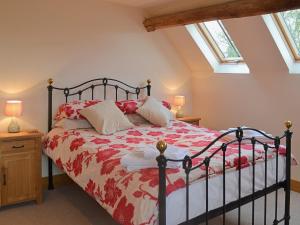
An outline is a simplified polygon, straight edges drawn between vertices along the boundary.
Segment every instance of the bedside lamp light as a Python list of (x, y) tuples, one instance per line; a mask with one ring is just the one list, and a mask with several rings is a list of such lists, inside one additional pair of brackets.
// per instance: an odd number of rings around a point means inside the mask
[(12, 117), (11, 121), (8, 127), (8, 132), (11, 133), (16, 133), (20, 132), (20, 127), (16, 120), (15, 121), (15, 117), (18, 117), (22, 115), (22, 101), (18, 100), (8, 100), (7, 102), (6, 100), (5, 111), (5, 115), (11, 117)]
[(182, 110), (182, 106), (184, 106), (185, 102), (185, 96), (175, 96), (174, 100), (174, 104), (176, 108), (177, 114), (176, 112), (176, 117), (179, 118), (183, 117), (184, 116)]

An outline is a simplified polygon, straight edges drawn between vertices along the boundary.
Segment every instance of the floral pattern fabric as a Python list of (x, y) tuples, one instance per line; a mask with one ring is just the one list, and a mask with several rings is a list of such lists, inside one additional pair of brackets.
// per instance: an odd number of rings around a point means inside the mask
[[(134, 150), (137, 146), (146, 145), (155, 145), (159, 139), (164, 139), (167, 143), (184, 149), (188, 149), (190, 155), (194, 154), (200, 151), (205, 147), (213, 140), (221, 134), (219, 132), (177, 121), (173, 121), (170, 127), (165, 128), (149, 125), (145, 125), (137, 126), (128, 130), (116, 132), (114, 135), (101, 135), (93, 130), (65, 130), (60, 128), (56, 128), (49, 133), (44, 143), (44, 152), (53, 159), (57, 166), (63, 170), (92, 197), (104, 208), (110, 213), (115, 220), (121, 224), (128, 225), (137, 224), (141, 225), (156, 224), (158, 217), (158, 188), (159, 180), (157, 168), (142, 169), (138, 171), (129, 172), (121, 166), (120, 161), (123, 156)], [(229, 145), (225, 153), (226, 155), (226, 167), (229, 171), (238, 169), (239, 165), (243, 168), (252, 164), (252, 144), (244, 144), (241, 151), (242, 157), (239, 164), (238, 156), (238, 145)], [(185, 187), (185, 174), (182, 168), (176, 169), (167, 169), (166, 173), (167, 189), (167, 195), (181, 188)], [(222, 172), (223, 152), (219, 151), (210, 161), (209, 172), (210, 176), (217, 175)], [(210, 156), (223, 142), (219, 140), (214, 146), (200, 156), (193, 159), (193, 165), (197, 165), (203, 161), (206, 156)], [(190, 173), (190, 182), (200, 179), (204, 179), (205, 175), (205, 167), (203, 166)], [(255, 160), (257, 164), (260, 161), (264, 161), (264, 150), (261, 145), (257, 145), (255, 153)], [(267, 155), (269, 159), (275, 156), (274, 150), (270, 149)], [(279, 153), (285, 155), (285, 149), (281, 146)]]

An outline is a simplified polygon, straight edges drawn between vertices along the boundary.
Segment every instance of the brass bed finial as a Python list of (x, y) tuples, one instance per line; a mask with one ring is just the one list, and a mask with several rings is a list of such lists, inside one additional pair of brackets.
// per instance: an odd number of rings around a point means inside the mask
[(286, 128), (289, 130), (292, 126), (293, 125), (291, 121), (286, 121), (285, 124)]
[(151, 80), (149, 78), (147, 81), (148, 86), (149, 85), (151, 84)]
[(54, 81), (52, 80), (54, 79), (50, 78), (48, 80), (48, 84), (51, 85), (52, 85)]
[(159, 151), (162, 156), (167, 148), (167, 143), (165, 141), (161, 140), (157, 142), (156, 147)]

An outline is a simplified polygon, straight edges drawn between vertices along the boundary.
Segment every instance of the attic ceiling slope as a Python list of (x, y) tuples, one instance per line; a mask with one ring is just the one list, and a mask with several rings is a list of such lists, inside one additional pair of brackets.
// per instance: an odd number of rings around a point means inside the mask
[(151, 17), (144, 20), (144, 25), (147, 31), (153, 31), (158, 29), (165, 28), (173, 26), (186, 25), (196, 23), (204, 22), (206, 21), (245, 17), (259, 15), (272, 13), (294, 9), (300, 8), (300, 0), (263, 0), (265, 1), (257, 0), (236, 0), (234, 1), (223, 2), (218, 4), (196, 8), (185, 11), (181, 11), (169, 14), (165, 14), (158, 16)]
[(148, 15), (153, 16), (165, 13), (171, 13), (176, 12), (180, 10), (186, 10), (191, 9), (197, 7), (202, 7), (232, 1), (234, 0), (179, 0), (104, 0), (106, 1), (120, 4), (135, 7), (146, 9)]
[(173, 0), (106, 0), (104, 1), (116, 3), (129, 6), (141, 8), (153, 7), (158, 5), (167, 3), (175, 1)]

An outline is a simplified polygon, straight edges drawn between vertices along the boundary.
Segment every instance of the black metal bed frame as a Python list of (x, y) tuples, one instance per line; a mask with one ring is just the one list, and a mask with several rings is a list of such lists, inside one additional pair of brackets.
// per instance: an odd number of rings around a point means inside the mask
[[(246, 204), (252, 202), (252, 225), (255, 225), (255, 200), (264, 196), (264, 220), (263, 224), (267, 225), (267, 195), (275, 191), (275, 217), (272, 225), (280, 224), (283, 221), (285, 225), (289, 225), (290, 218), (291, 166), (291, 143), (292, 133), (290, 130), (292, 123), (288, 120), (285, 124), (287, 129), (281, 137), (271, 137), (267, 135), (259, 130), (251, 128), (239, 128), (227, 132), (218, 137), (214, 140), (201, 151), (192, 156), (187, 156), (181, 160), (166, 159), (164, 153), (167, 148), (167, 144), (162, 140), (157, 143), (157, 149), (161, 152), (157, 158), (159, 173), (159, 188), (158, 195), (159, 217), (159, 225), (166, 225), (166, 170), (167, 162), (182, 162), (186, 177), (186, 220), (182, 225), (194, 225), (204, 222), (208, 225), (208, 220), (217, 216), (223, 215), (223, 225), (226, 225), (226, 213), (234, 209), (238, 209), (238, 225), (241, 225), (241, 207)], [(253, 157), (252, 168), (252, 194), (242, 197), (241, 194), (241, 169), (238, 170), (238, 199), (230, 203), (226, 203), (226, 172), (225, 163), (226, 157), (225, 153), (229, 144), (237, 142), (239, 154), (238, 168), (241, 168), (241, 146), (243, 141), (251, 141)], [(106, 99), (107, 87), (115, 87), (115, 99), (118, 100), (118, 90), (122, 90), (126, 95), (126, 99), (129, 99), (129, 94), (132, 94), (139, 98), (140, 91), (146, 88), (148, 97), (151, 93), (151, 81), (147, 79), (147, 85), (142, 87), (134, 87), (118, 80), (106, 78), (100, 78), (91, 80), (70, 88), (62, 88), (54, 87), (52, 78), (48, 80), (48, 130), (52, 130), (52, 112), (53, 90), (61, 91), (65, 96), (65, 101), (68, 102), (68, 97), (78, 95), (79, 100), (81, 100), (82, 93), (91, 90), (92, 99), (94, 99), (94, 92), (96, 87), (100, 86), (104, 86), (104, 99)], [(206, 212), (194, 218), (189, 218), (189, 174), (194, 170), (204, 165), (206, 169), (205, 183), (206, 181), (206, 198), (205, 200)], [(221, 150), (223, 153), (223, 171), (222, 175), (223, 181), (223, 206), (209, 211), (209, 191), (208, 187), (209, 179), (209, 167), (211, 158)], [(263, 145), (265, 153), (264, 165), (265, 171), (265, 187), (261, 190), (255, 192), (255, 148), (257, 144)], [(276, 182), (272, 186), (267, 186), (267, 174), (268, 169), (267, 164), (267, 153), (270, 148), (276, 151), (276, 172), (275, 170)], [(218, 141), (231, 133), (235, 133), (236, 139), (223, 144), (196, 166), (192, 166), (192, 160), (205, 152)], [(278, 181), (278, 160), (280, 143), (282, 139), (285, 139), (286, 147), (286, 167), (285, 180), (281, 182)], [(282, 188), (285, 190), (285, 206), (283, 218), (278, 218), (278, 190)], [(254, 137), (244, 137), (244, 130), (256, 131), (275, 143), (272, 145), (262, 142)], [(52, 159), (48, 156), (48, 190), (54, 189), (52, 169)]]
[[(167, 148), (167, 144), (162, 140), (157, 143), (157, 149), (161, 152), (157, 159), (159, 170), (159, 193), (158, 197), (159, 213), (159, 225), (166, 225), (166, 170), (167, 162), (182, 162), (186, 177), (186, 221), (180, 224), (185, 225), (195, 225), (203, 222), (207, 225), (209, 224), (209, 219), (218, 216), (223, 215), (223, 220), (222, 224), (226, 225), (226, 213), (234, 209), (238, 209), (238, 225), (241, 225), (241, 206), (246, 204), (252, 202), (252, 225), (255, 225), (255, 200), (264, 196), (264, 220), (263, 225), (267, 225), (267, 195), (275, 191), (275, 217), (272, 225), (280, 224), (283, 221), (285, 225), (289, 225), (290, 217), (290, 196), (291, 188), (290, 184), (291, 180), (291, 143), (292, 133), (290, 130), (292, 124), (289, 120), (285, 124), (287, 129), (281, 137), (271, 137), (259, 130), (251, 128), (239, 128), (227, 132), (221, 135), (214, 140), (201, 151), (191, 156), (187, 156), (181, 160), (175, 160), (166, 158), (164, 153)], [(205, 178), (206, 194), (205, 205), (206, 209), (205, 213), (194, 218), (189, 218), (189, 174), (194, 170), (202, 166), (205, 166), (206, 173)], [(223, 182), (222, 192), (223, 198), (223, 206), (209, 211), (209, 190), (208, 186), (209, 180), (209, 167), (211, 158), (221, 150), (223, 153), (223, 170), (222, 174)], [(228, 145), (232, 144), (238, 142), (238, 200), (226, 204), (226, 165), (226, 152)], [(252, 194), (244, 197), (241, 196), (241, 146), (243, 141), (251, 141), (252, 147), (252, 154), (253, 158), (252, 165)], [(264, 179), (264, 189), (255, 192), (255, 167), (256, 163), (255, 156), (255, 150), (256, 144), (261, 144), (264, 148), (264, 168), (265, 172)], [(285, 181), (278, 182), (278, 161), (280, 141), (285, 138), (286, 140), (286, 166)], [(235, 132), (236, 139), (223, 144), (196, 166), (192, 166), (192, 160), (205, 152), (219, 140)], [(267, 182), (268, 167), (267, 164), (268, 159), (267, 154), (269, 149), (274, 149), (276, 153), (276, 168), (275, 175), (276, 183), (268, 187)], [(285, 193), (285, 208), (283, 218), (278, 218), (278, 190), (284, 187)], [(274, 141), (273, 145), (261, 142), (254, 137), (244, 137), (244, 131), (256, 131), (268, 139)]]

